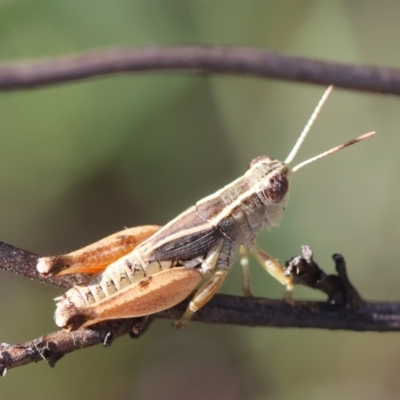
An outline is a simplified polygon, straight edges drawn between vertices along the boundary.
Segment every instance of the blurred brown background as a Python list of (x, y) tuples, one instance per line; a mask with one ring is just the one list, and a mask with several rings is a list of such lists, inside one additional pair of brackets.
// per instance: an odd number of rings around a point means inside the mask
[[(164, 224), (194, 202), (241, 175), (252, 158), (265, 153), (279, 159), (285, 158), (322, 94), (323, 87), (247, 78), (156, 73), (97, 79), (45, 89), (0, 94), (0, 240), (42, 254), (55, 254), (73, 250), (125, 227), (146, 224)], [(0, 399), (42, 398), (57, 399), (290, 399), (399, 399), (400, 334), (357, 333), (286, 329), (258, 329), (190, 324), (184, 331), (176, 332), (167, 321), (156, 321), (146, 335), (136, 342), (125, 337), (106, 349), (99, 346), (66, 356), (53, 371), (45, 362), (12, 370), (1, 382)], [(279, 52), (342, 62), (400, 67), (400, 3), (395, 1), (208, 1), (76, 1), (4, 0), (0, 2), (0, 56), (2, 60), (31, 59), (114, 45), (133, 45), (207, 43), (262, 47)], [(399, 157), (400, 102), (396, 97), (334, 90), (296, 161), (302, 160), (367, 131), (376, 130), (379, 136), (301, 170), (293, 179), (290, 204), (279, 229), (262, 234), (258, 243), (281, 261), (299, 253), (301, 244), (309, 244), (326, 270), (333, 271), (332, 253), (345, 254), (351, 279), (367, 299), (400, 301), (400, 270), (397, 263), (400, 232), (398, 205), (400, 200)], [(18, 343), (55, 330), (53, 298), (62, 292), (0, 271), (1, 342)], [(254, 292), (260, 296), (281, 297), (284, 290), (255, 264), (252, 273)], [(240, 268), (235, 265), (222, 291), (241, 294)], [(296, 298), (324, 298), (311, 290), (296, 289)]]

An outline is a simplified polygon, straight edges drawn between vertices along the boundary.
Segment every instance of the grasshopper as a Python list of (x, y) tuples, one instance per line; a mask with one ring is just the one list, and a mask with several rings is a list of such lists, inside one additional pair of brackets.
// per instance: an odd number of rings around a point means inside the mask
[(57, 300), (55, 323), (66, 330), (75, 330), (104, 320), (147, 316), (174, 306), (185, 299), (198, 288), (180, 320), (175, 323), (178, 328), (184, 326), (193, 314), (208, 302), (221, 287), (228, 272), (235, 260), (241, 257), (244, 279), (243, 289), (245, 294), (250, 294), (247, 253), (252, 254), (265, 270), (285, 286), (289, 295), (293, 289), (293, 277), (286, 275), (284, 266), (256, 245), (255, 239), (261, 231), (278, 225), (288, 202), (289, 184), (292, 173), (309, 163), (376, 134), (371, 132), (329, 150), (290, 169), (289, 164), (293, 159), (332, 88), (330, 86), (318, 104), (293, 149), (284, 163), (266, 156), (254, 158), (244, 175), (211, 195), (202, 199), (163, 227), (152, 225), (126, 229), (79, 250), (65, 255), (39, 258), (37, 270), (44, 275), (58, 275), (76, 273), (96, 274), (87, 284), (73, 287)]

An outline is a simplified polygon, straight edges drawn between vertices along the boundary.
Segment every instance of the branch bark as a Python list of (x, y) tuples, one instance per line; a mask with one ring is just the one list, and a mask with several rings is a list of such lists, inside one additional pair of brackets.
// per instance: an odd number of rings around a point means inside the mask
[[(400, 331), (400, 303), (379, 302), (369, 302), (363, 300), (348, 279), (343, 257), (337, 254), (333, 255), (338, 275), (326, 275), (312, 259), (312, 251), (307, 247), (303, 247), (303, 256), (294, 258), (287, 263), (288, 271), (293, 274), (296, 283), (308, 286), (325, 292), (328, 296), (328, 302), (298, 301), (291, 304), (281, 300), (274, 300), (263, 298), (232, 296), (220, 294), (215, 296), (207, 305), (194, 315), (193, 321), (214, 324), (238, 325), (251, 327), (310, 328), (337, 330), (372, 331), (386, 332)], [(57, 331), (40, 337), (22, 344), (11, 344), (1, 343), (0, 348), (0, 374), (4, 375), (9, 369), (35, 362), (46, 360), (52, 367), (61, 358), (68, 353), (98, 344), (109, 345), (118, 337), (128, 334), (138, 339), (147, 329), (155, 318), (178, 319), (186, 308), (187, 300), (179, 305), (146, 319), (129, 319), (104, 322), (93, 327), (72, 332)], [(27, 277), (33, 280), (67, 288), (84, 281), (85, 277), (62, 276), (58, 278), (42, 278), (36, 271), (37, 255), (4, 243), (0, 243), (0, 269)]]
[(232, 74), (317, 84), (325, 86), (332, 84), (337, 87), (372, 92), (400, 95), (400, 69), (385, 68), (337, 63), (278, 54), (261, 49), (205, 45), (184, 46), (129, 48), (114, 48), (40, 60), (0, 64), (0, 91), (8, 91), (42, 87), (87, 79), (92, 77), (135, 72), (164, 71), (188, 71), (215, 74)]

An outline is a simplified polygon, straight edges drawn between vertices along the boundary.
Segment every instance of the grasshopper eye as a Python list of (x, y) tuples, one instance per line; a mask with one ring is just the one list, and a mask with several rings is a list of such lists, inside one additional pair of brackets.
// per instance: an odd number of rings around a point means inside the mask
[(279, 203), (284, 197), (288, 191), (289, 185), (287, 177), (281, 172), (277, 172), (277, 173), (270, 177), (267, 184), (264, 189), (264, 194), (266, 199), (274, 203)]

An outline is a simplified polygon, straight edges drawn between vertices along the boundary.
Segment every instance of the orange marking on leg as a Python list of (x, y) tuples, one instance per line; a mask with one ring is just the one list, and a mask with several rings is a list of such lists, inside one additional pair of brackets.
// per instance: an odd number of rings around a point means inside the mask
[(83, 248), (65, 255), (39, 258), (37, 266), (38, 271), (44, 275), (58, 275), (82, 273), (91, 274), (98, 273), (106, 268), (110, 264), (130, 252), (141, 243), (160, 229), (160, 226), (148, 225), (123, 230), (98, 241)]

